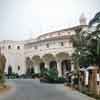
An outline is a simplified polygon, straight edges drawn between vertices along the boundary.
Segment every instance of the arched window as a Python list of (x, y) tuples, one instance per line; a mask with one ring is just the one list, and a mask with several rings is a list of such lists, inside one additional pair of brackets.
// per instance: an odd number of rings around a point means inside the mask
[(20, 50), (20, 46), (17, 46), (17, 50)]
[(8, 49), (11, 49), (11, 45), (8, 45)]
[(38, 47), (36, 46), (33, 48), (38, 49)]
[(48, 44), (47, 42), (46, 47), (49, 48), (49, 43)]
[(65, 43), (61, 42), (61, 46), (64, 46), (64, 44)]
[(18, 66), (18, 72), (20, 70), (20, 66)]

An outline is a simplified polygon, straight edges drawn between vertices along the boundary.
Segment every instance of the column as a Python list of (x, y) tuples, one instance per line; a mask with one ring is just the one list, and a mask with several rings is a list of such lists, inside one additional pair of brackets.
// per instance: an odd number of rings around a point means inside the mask
[(89, 73), (86, 69), (85, 74), (85, 84), (87, 87), (89, 78)]
[(57, 61), (57, 65), (58, 77), (62, 77), (62, 73), (61, 66), (61, 61)]
[(71, 63), (71, 71), (74, 71), (74, 64), (72, 60)]
[(34, 69), (34, 70), (36, 74), (40, 73), (40, 69), (39, 64), (35, 64)]
[(45, 68), (48, 69), (49, 69), (49, 62), (45, 62)]

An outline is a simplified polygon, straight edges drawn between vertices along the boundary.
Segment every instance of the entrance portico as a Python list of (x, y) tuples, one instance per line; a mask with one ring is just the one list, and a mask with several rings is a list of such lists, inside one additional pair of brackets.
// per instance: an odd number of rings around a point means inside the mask
[[(74, 65), (70, 65), (72, 64), (70, 58), (68, 54), (63, 52), (61, 52), (54, 55), (55, 54), (45, 54), (41, 57), (37, 55), (33, 56), (31, 59), (32, 62), (34, 67), (34, 71), (35, 73), (39, 73), (44, 69), (46, 68), (47, 70), (52, 69), (56, 70), (58, 74), (58, 77), (62, 77), (66, 74), (65, 73), (69, 71), (70, 73), (70, 71), (75, 69), (74, 68), (73, 66)], [(72, 67), (73, 67), (72, 69), (71, 67)]]

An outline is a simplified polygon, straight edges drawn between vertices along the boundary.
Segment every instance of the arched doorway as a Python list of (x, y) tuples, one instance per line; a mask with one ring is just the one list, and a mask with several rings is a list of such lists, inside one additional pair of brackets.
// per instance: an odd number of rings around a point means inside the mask
[(41, 72), (45, 70), (45, 65), (43, 61), (41, 64), (40, 62), (40, 72)]
[(50, 69), (55, 69), (56, 70), (57, 69), (57, 65), (56, 61), (51, 61), (49, 67), (50, 65)]
[(55, 59), (55, 56), (52, 54), (47, 53), (49, 54), (45, 54), (42, 58), (45, 63), (45, 68), (48, 69), (49, 69), (50, 65), (52, 68), (52, 62), (55, 61), (56, 57)]
[(31, 72), (30, 68), (27, 68), (26, 73), (28, 76)]
[(53, 70), (57, 73), (58, 73), (57, 68), (57, 62), (55, 61), (51, 61), (49, 65), (49, 68)]
[(61, 64), (62, 75), (66, 74), (64, 73), (66, 72), (70, 72), (71, 71), (71, 67), (70, 60), (63, 60)]
[(10, 64), (8, 67), (8, 75), (11, 75), (12, 73), (12, 66)]
[(30, 68), (30, 73), (33, 74), (34, 72), (34, 68), (32, 68), (34, 67)]

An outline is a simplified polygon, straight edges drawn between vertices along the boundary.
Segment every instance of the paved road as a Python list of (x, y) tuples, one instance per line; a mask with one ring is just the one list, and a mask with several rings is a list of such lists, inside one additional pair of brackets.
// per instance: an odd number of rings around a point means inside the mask
[(63, 85), (51, 84), (44, 84), (39, 82), (39, 80), (10, 80), (9, 83), (10, 81), (13, 85), (14, 86), (17, 88), (15, 89), (11, 92), (4, 95), (6, 96), (0, 96), (0, 100), (93, 100), (89, 98), (88, 97), (81, 94), (75, 91), (70, 90), (69, 88), (65, 88)]

